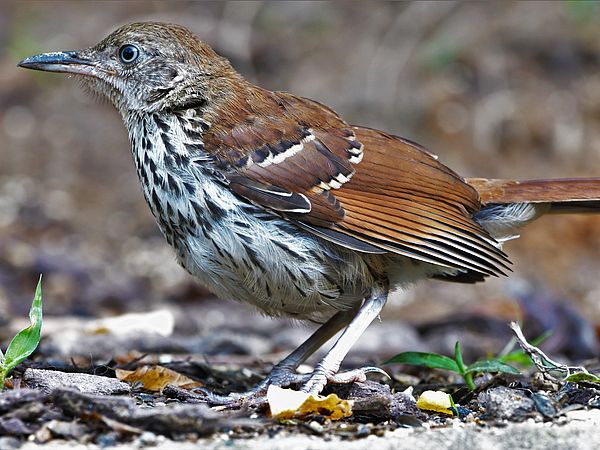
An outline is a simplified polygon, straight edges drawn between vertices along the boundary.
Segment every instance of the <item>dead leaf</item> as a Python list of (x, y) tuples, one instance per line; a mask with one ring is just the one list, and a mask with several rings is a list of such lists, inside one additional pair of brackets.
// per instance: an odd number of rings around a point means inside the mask
[(452, 407), (452, 403), (450, 395), (444, 392), (440, 391), (433, 391), (429, 390), (422, 393), (417, 402), (417, 406), (419, 409), (453, 415), (453, 411), (449, 409)]
[(269, 386), (267, 393), (267, 398), (271, 411), (272, 416), (277, 419), (301, 418), (311, 414), (318, 414), (326, 417), (332, 420), (338, 420), (352, 416), (352, 401), (340, 399), (336, 394), (331, 394), (326, 397), (320, 396), (315, 397), (306, 393), (288, 389), (281, 388), (277, 386)]
[(133, 371), (118, 369), (115, 370), (116, 375), (119, 380), (132, 383), (141, 383), (144, 389), (151, 391), (162, 391), (168, 384), (187, 389), (202, 386), (202, 384), (188, 377), (170, 369), (160, 366), (142, 366)]

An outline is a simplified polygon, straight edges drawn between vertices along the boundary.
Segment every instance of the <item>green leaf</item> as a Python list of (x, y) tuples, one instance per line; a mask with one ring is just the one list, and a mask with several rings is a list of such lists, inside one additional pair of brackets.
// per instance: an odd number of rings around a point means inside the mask
[[(30, 311), (29, 316), (31, 324), (30, 326), (20, 331), (11, 341), (7, 349), (1, 364), (0, 371), (0, 380), (3, 381), (3, 377), (21, 362), (29, 356), (37, 347), (40, 341), (42, 321), (42, 277), (40, 276)], [(2, 389), (3, 383), (0, 387)]]
[(455, 359), (457, 366), (459, 370), (459, 373), (464, 375), (466, 372), (466, 368), (463, 361), (462, 354), (459, 341), (456, 341), (455, 346)]
[(449, 395), (449, 399), (451, 404), (451, 407), (448, 409), (451, 410), (454, 414), (455, 416), (460, 417), (459, 411), (453, 399), (452, 395)]
[(434, 353), (418, 352), (404, 352), (394, 356), (385, 362), (384, 364), (398, 363), (428, 367), (429, 368), (447, 370), (459, 373), (459, 369), (455, 361), (448, 357)]
[(578, 372), (570, 375), (563, 379), (565, 381), (578, 383), (579, 382), (585, 382), (600, 383), (600, 377), (590, 373), (582, 372)]
[(497, 358), (497, 360), (506, 363), (511, 363), (520, 365), (526, 367), (533, 365), (528, 355), (521, 351), (515, 351), (503, 356)]
[(517, 375), (521, 373), (515, 368), (509, 365), (504, 363), (497, 360), (480, 360), (482, 361), (477, 361), (467, 367), (466, 368), (466, 373), (476, 373), (497, 372), (508, 373)]

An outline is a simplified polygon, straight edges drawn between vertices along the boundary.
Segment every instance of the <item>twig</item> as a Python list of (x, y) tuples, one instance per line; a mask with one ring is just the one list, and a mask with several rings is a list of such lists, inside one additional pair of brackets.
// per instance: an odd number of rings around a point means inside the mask
[(584, 367), (576, 366), (569, 366), (557, 362), (548, 357), (543, 351), (529, 343), (524, 336), (520, 327), (516, 322), (511, 322), (510, 327), (515, 334), (518, 342), (523, 351), (527, 354), (537, 368), (544, 376), (556, 381), (564, 381), (564, 379), (575, 373), (581, 373), (590, 374)]

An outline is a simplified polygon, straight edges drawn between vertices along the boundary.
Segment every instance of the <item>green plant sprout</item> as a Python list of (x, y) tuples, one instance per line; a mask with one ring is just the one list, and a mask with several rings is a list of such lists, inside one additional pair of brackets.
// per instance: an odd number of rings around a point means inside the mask
[(41, 335), (42, 317), (42, 277), (40, 276), (29, 314), (31, 325), (15, 335), (8, 346), (5, 355), (0, 349), (0, 389), (4, 388), (6, 377), (15, 367), (32, 354), (39, 344)]
[(473, 379), (473, 375), (477, 373), (483, 373), (500, 372), (514, 374), (520, 373), (517, 369), (497, 359), (479, 360), (469, 365), (465, 365), (458, 340), (455, 345), (455, 352), (454, 359), (440, 354), (423, 352), (405, 352), (398, 354), (388, 360), (383, 364), (399, 363), (420, 366), (424, 366), (428, 368), (446, 370), (460, 374), (471, 391), (476, 389)]

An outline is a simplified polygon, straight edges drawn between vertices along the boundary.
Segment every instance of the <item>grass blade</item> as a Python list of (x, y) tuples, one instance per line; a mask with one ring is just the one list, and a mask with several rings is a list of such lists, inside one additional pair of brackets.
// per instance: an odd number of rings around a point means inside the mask
[(420, 352), (404, 352), (394, 356), (385, 362), (384, 364), (399, 363), (411, 365), (417, 365), (424, 366), (429, 368), (447, 370), (459, 373), (459, 369), (455, 361), (448, 357), (441, 355), (432, 353)]
[(455, 359), (457, 366), (459, 370), (459, 373), (464, 374), (466, 373), (466, 368), (463, 359), (459, 341), (456, 341), (455, 346)]
[(563, 381), (574, 382), (574, 383), (585, 382), (589, 382), (593, 383), (600, 384), (600, 377), (590, 373), (584, 372), (578, 372), (570, 375), (566, 377)]
[(481, 360), (473, 363), (466, 367), (466, 373), (480, 373), (497, 372), (508, 373), (517, 375), (521, 373), (515, 368), (509, 365), (497, 360)]
[(42, 321), (42, 277), (40, 276), (30, 311), (29, 316), (31, 324), (30, 326), (20, 331), (12, 340), (9, 345), (3, 358), (0, 370), (0, 374), (5, 376), (9, 372), (17, 365), (29, 356), (37, 347), (40, 341)]

